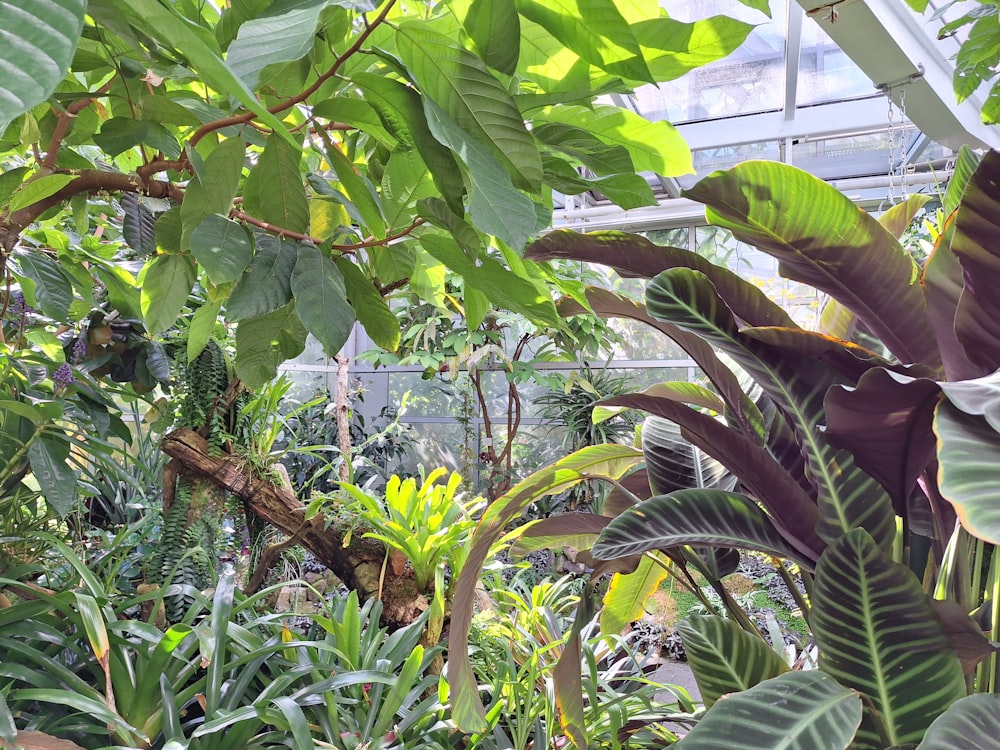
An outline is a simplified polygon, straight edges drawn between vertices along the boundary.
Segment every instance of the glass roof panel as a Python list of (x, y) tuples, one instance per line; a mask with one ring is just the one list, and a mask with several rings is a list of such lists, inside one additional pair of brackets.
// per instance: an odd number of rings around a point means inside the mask
[(840, 48), (819, 25), (810, 20), (803, 24), (797, 91), (797, 106), (804, 106), (876, 95), (872, 81)]

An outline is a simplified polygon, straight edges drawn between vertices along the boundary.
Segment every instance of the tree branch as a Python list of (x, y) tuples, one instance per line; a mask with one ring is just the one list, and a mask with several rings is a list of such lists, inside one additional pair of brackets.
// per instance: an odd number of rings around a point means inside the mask
[(50, 171), (55, 169), (57, 157), (63, 141), (69, 130), (70, 124), (73, 118), (92, 103), (94, 99), (109, 92), (114, 76), (95, 92), (69, 105), (58, 114), (58, 118), (47, 148), (45, 158), (40, 162), (42, 167)]

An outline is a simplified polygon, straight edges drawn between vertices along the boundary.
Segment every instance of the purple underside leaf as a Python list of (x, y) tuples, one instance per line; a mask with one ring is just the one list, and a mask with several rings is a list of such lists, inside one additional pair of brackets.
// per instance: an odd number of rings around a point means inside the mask
[(850, 451), (860, 467), (879, 482), (889, 494), (897, 514), (905, 515), (907, 499), (914, 489), (920, 475), (934, 459), (935, 437), (932, 428), (933, 410), (940, 396), (940, 387), (935, 381), (925, 378), (912, 378), (877, 367), (863, 375), (855, 388), (836, 386), (828, 391), (825, 399), (827, 440), (833, 445)]

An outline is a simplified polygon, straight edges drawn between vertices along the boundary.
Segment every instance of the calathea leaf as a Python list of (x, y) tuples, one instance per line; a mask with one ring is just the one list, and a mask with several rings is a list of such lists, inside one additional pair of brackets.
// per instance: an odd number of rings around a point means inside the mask
[(955, 703), (931, 724), (917, 750), (992, 750), (996, 744), (996, 739), (1000, 734), (1000, 697), (996, 694), (978, 694), (965, 697)]
[(241, 320), (237, 327), (235, 368), (237, 376), (251, 388), (259, 388), (277, 376), (277, 369), (280, 364), (299, 355), (304, 350), (307, 333), (296, 311), (294, 302), (262, 316)]
[(766, 680), (788, 672), (788, 667), (777, 653), (760, 638), (745, 631), (736, 623), (717, 616), (691, 615), (678, 622), (676, 627), (684, 645), (685, 651), (706, 707), (710, 708), (726, 694), (745, 691)]
[(140, 274), (138, 281), (141, 287), (140, 303), (146, 330), (152, 334), (161, 333), (176, 324), (178, 317), (192, 290), (196, 279), (196, 269), (190, 258), (180, 255), (158, 255), (147, 262)]
[(633, 622), (642, 618), (645, 613), (645, 604), (658, 589), (668, 575), (665, 567), (647, 556), (643, 556), (636, 570), (630, 573), (614, 573), (604, 597), (600, 618), (602, 632), (608, 634), (620, 634)]
[(919, 742), (933, 720), (945, 709), (966, 694), (962, 667), (918, 580), (910, 571), (886, 558), (864, 529), (854, 529), (830, 545), (817, 564), (810, 619), (820, 653), (819, 667), (843, 685), (864, 694), (874, 708), (867, 712), (858, 735), (859, 746), (883, 748), (883, 736), (892, 746)]
[(294, 243), (265, 235), (259, 235), (256, 239), (257, 251), (249, 266), (236, 283), (226, 304), (227, 317), (231, 320), (257, 317), (273, 311), (287, 304), (292, 299), (291, 276), (296, 264), (297, 247)]
[(300, 243), (294, 268), (291, 278), (291, 289), (294, 296), (299, 317), (306, 328), (323, 346), (327, 354), (332, 357), (336, 355), (347, 339), (356, 319), (354, 310), (348, 302), (343, 276), (331, 259), (325, 256), (314, 246), (308, 243)]
[(844, 750), (851, 745), (861, 718), (861, 701), (855, 692), (839, 685), (830, 677), (818, 671), (789, 672), (764, 681), (749, 690), (727, 697), (723, 703), (709, 712), (677, 746), (679, 750), (718, 750), (733, 743), (734, 738), (739, 738), (740, 746), (762, 750)]
[(5, 0), (0, 6), (0, 26), (17, 42), (8, 44), (0, 63), (0, 134), (18, 116), (46, 100), (62, 80), (69, 68), (83, 28), (87, 5), (86, 0)]
[(535, 193), (539, 190), (542, 178), (540, 156), (533, 140), (526, 128), (519, 110), (505, 88), (488, 70), (480, 59), (447, 37), (415, 22), (404, 22), (398, 27), (397, 42), (400, 54), (425, 95), (442, 109), (457, 126), (479, 144), (486, 147), (507, 172), (518, 187)]

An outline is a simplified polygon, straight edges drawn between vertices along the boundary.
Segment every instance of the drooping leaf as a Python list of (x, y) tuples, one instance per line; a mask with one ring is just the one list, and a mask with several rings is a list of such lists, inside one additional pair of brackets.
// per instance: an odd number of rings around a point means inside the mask
[[(467, 642), (472, 620), (474, 594), (483, 564), (506, 525), (518, 515), (533, 500), (546, 494), (558, 493), (590, 478), (605, 476), (615, 479), (622, 477), (640, 460), (641, 454), (630, 446), (600, 445), (586, 447), (529, 476), (491, 504), (476, 527), (469, 555), (456, 583), (451, 626), (451, 641), (461, 645)], [(485, 713), (478, 691), (471, 663), (465, 647), (457, 647), (450, 655), (447, 672), (450, 685), (454, 722), (465, 731), (485, 731), (487, 727)]]
[(599, 105), (589, 108), (578, 105), (561, 105), (550, 109), (538, 119), (544, 122), (555, 122), (582, 128), (592, 133), (608, 144), (622, 146), (630, 153), (636, 171), (650, 171), (663, 176), (678, 176), (695, 173), (690, 150), (678, 131), (665, 120), (651, 121), (627, 110), (609, 105)]
[(641, 619), (645, 613), (645, 604), (658, 589), (668, 575), (666, 569), (648, 556), (643, 556), (636, 570), (630, 573), (614, 573), (604, 597), (600, 617), (601, 631), (606, 634), (619, 635), (633, 622)]
[(817, 565), (810, 620), (820, 653), (819, 667), (843, 685), (864, 694), (873, 707), (874, 715), (867, 711), (858, 736), (861, 747), (884, 747), (874, 721), (880, 721), (885, 737), (892, 746), (919, 742), (932, 721), (948, 706), (966, 694), (961, 664), (935, 615), (929, 600), (915, 576), (906, 568), (887, 559), (863, 529), (854, 529), (830, 545)]
[[(253, 202), (246, 203), (246, 210), (257, 218), (275, 226), (295, 232), (306, 233), (309, 225), (309, 210), (303, 177), (300, 171), (301, 152), (282, 137), (273, 134), (268, 140), (247, 182), (255, 187), (255, 193), (248, 186), (248, 191), (253, 193)], [(244, 200), (250, 200), (248, 194)]]
[(63, 271), (59, 263), (41, 250), (30, 250), (22, 248), (17, 250), (14, 254), (22, 275), (33, 283), (33, 297), (37, 307), (48, 317), (58, 321), (66, 321), (73, 301), (73, 291), (71, 281)]
[(745, 631), (736, 623), (718, 616), (704, 615), (690, 615), (677, 623), (676, 628), (682, 640), (687, 658), (695, 677), (706, 708), (710, 708), (726, 694), (745, 691), (766, 680), (788, 672), (788, 667), (778, 654), (761, 639)]
[(513, 75), (516, 70), (520, 45), (520, 21), (514, 0), (473, 0), (463, 21), (463, 25), (483, 61), (488, 65), (508, 75)]
[(61, 516), (65, 516), (73, 510), (77, 495), (77, 479), (73, 470), (67, 463), (70, 453), (70, 445), (65, 436), (58, 436), (42, 431), (28, 447), (28, 458), (30, 462), (32, 473), (47, 504)]
[(205, 218), (191, 234), (190, 241), (191, 253), (205, 269), (210, 280), (215, 284), (222, 284), (236, 280), (247, 269), (253, 257), (253, 247), (249, 235), (244, 227), (220, 214), (214, 214)]
[(942, 203), (942, 209), (947, 219), (958, 208), (965, 190), (980, 161), (980, 156), (973, 151), (969, 146), (963, 144), (959, 150), (955, 163), (954, 171), (948, 183)]
[(894, 237), (898, 239), (902, 238), (904, 234), (920, 211), (930, 200), (930, 196), (922, 194), (915, 194), (908, 197), (902, 202), (891, 207), (877, 218), (879, 224), (883, 227)]
[(708, 489), (688, 489), (654, 497), (629, 509), (609, 523), (590, 552), (596, 560), (613, 559), (656, 549), (665, 549), (685, 545), (701, 545), (731, 547), (760, 551), (780, 557), (794, 559), (808, 566), (813, 565), (811, 561), (793, 548), (777, 531), (771, 521), (750, 498), (740, 494)]
[(815, 286), (848, 307), (882, 340), (888, 349), (905, 363), (922, 363), (939, 368), (940, 356), (933, 341), (927, 335), (927, 309), (919, 285), (919, 269), (892, 234), (838, 190), (802, 170), (775, 162), (751, 161), (706, 177), (683, 195), (705, 204), (708, 221), (731, 230), (737, 238), (777, 258), (781, 276)]
[(355, 312), (347, 300), (347, 293), (343, 277), (334, 262), (311, 244), (302, 243), (298, 246), (297, 257), (291, 279), (291, 289), (295, 298), (298, 315), (305, 327), (323, 346), (329, 357), (335, 356), (346, 341), (356, 319)]
[(540, 157), (533, 140), (525, 127), (521, 114), (507, 91), (478, 58), (447, 37), (414, 22), (404, 22), (398, 27), (397, 42), (400, 54), (426, 96), (439, 106), (456, 125), (481, 145), (487, 147), (518, 187), (534, 192), (540, 188), (542, 176)]
[(984, 156), (965, 189), (957, 215), (951, 249), (961, 263), (964, 277), (964, 291), (959, 300), (954, 323), (956, 333), (970, 361), (991, 373), (1000, 367), (1000, 336), (996, 322), (1000, 319), (1000, 303), (992, 291), (1000, 281), (1000, 252), (997, 247), (1000, 240), (1000, 221), (997, 214), (1000, 198), (1000, 153), (990, 151)]
[(375, 344), (389, 351), (395, 351), (398, 347), (401, 335), (399, 322), (375, 287), (351, 261), (342, 257), (334, 262), (342, 274), (346, 287), (347, 297), (365, 331)]
[(974, 536), (995, 544), (1000, 543), (1000, 505), (997, 501), (997, 464), (1000, 459), (1000, 435), (983, 417), (969, 414), (947, 401), (941, 401), (935, 410), (933, 428), (938, 440), (938, 483), (942, 494), (954, 507), (964, 527)]
[(245, 157), (245, 146), (241, 138), (230, 138), (221, 142), (206, 159), (200, 177), (196, 175), (189, 181), (180, 211), (180, 217), (182, 224), (181, 249), (188, 249), (191, 235), (201, 222), (210, 216), (217, 214), (228, 215), (237, 191)]
[(5, 30), (5, 53), (0, 59), (0, 132), (1, 134), (15, 118), (48, 99), (69, 69), (83, 28), (87, 5), (86, 0), (4, 0), (0, 5), (0, 28)]
[(697, 445), (684, 437), (684, 430), (679, 424), (655, 415), (650, 415), (643, 422), (641, 433), (642, 446), (646, 464), (647, 478), (654, 495), (668, 494), (678, 489), (705, 488), (732, 491), (736, 489), (737, 477), (717, 459), (701, 450)]
[(132, 249), (143, 255), (150, 255), (156, 252), (155, 221), (153, 213), (143, 205), (139, 196), (134, 193), (124, 193), (120, 201), (123, 209), (122, 234), (124, 240)]
[(296, 263), (297, 247), (294, 243), (261, 234), (256, 240), (257, 251), (253, 259), (234, 286), (226, 305), (227, 317), (231, 320), (257, 317), (276, 310), (289, 302), (292, 296), (291, 279)]
[(642, 47), (651, 73), (657, 82), (664, 82), (677, 79), (694, 69), (728, 56), (745, 42), (754, 26), (729, 16), (716, 15), (688, 23), (669, 18), (648, 18), (633, 24), (633, 30)]
[(296, 311), (294, 303), (288, 304), (263, 316), (242, 319), (236, 329), (236, 349), (235, 368), (237, 376), (250, 388), (260, 388), (277, 376), (277, 369), (280, 364), (299, 355), (304, 349), (307, 333)]
[(411, 222), (416, 212), (417, 203), (437, 195), (437, 189), (427, 168), (417, 152), (412, 150), (394, 152), (390, 157), (383, 172), (381, 184), (381, 197), (387, 221), (393, 226), (404, 227)]
[(375, 190), (357, 168), (340, 150), (336, 145), (330, 143), (325, 151), (328, 160), (347, 196), (358, 210), (367, 232), (377, 238), (384, 238), (386, 233), (385, 221)]
[(848, 451), (834, 449), (819, 431), (824, 418), (823, 398), (828, 388), (844, 380), (819, 360), (796, 355), (740, 335), (735, 319), (705, 275), (677, 267), (659, 274), (647, 287), (647, 307), (653, 317), (666, 320), (698, 334), (733, 357), (769, 396), (793, 428), (802, 448), (807, 474), (817, 490), (820, 513), (819, 536), (831, 542), (855, 527), (867, 528), (885, 550), (889, 549), (895, 536), (895, 517), (890, 499), (880, 484), (858, 468), (852, 455)]
[(203, 305), (196, 310), (192, 316), (188, 333), (186, 352), (188, 364), (192, 363), (201, 353), (205, 349), (215, 330), (222, 303), (222, 299)]
[(992, 750), (1000, 733), (1000, 694), (978, 694), (965, 697), (957, 701), (935, 720), (934, 719), (916, 750)]
[(139, 282), (141, 286), (140, 303), (146, 330), (152, 334), (161, 333), (176, 324), (178, 317), (194, 286), (196, 279), (196, 269), (190, 258), (180, 255), (158, 255), (146, 263), (139, 277)]
[(787, 673), (760, 683), (751, 689), (728, 697), (699, 721), (692, 731), (676, 745), (679, 750), (718, 750), (731, 745), (736, 737), (742, 746), (759, 750), (844, 750), (851, 745), (861, 718), (861, 701), (855, 692), (839, 685), (830, 677), (818, 671)]
[(641, 175), (633, 173), (608, 175), (603, 177), (584, 177), (570, 161), (549, 154), (543, 154), (543, 166), (546, 180), (556, 191), (569, 195), (576, 195), (589, 191), (596, 191), (626, 210), (648, 205), (655, 205), (656, 199), (651, 187)]
[(540, 549), (562, 547), (570, 547), (577, 550), (589, 549), (610, 519), (606, 516), (588, 513), (567, 513), (536, 520), (524, 525), (517, 530), (517, 536), (508, 553), (515, 557), (521, 557), (533, 551)]

